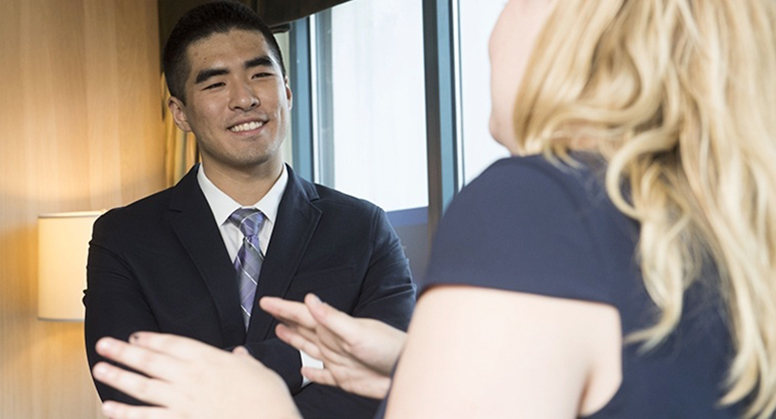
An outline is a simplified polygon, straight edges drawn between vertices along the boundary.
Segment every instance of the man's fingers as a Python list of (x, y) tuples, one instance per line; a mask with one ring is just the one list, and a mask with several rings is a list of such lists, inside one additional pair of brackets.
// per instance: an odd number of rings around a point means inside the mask
[(305, 304), (298, 302), (290, 301), (275, 297), (262, 297), (259, 302), (261, 308), (268, 313), (282, 322), (288, 324), (297, 324), (305, 328), (312, 329), (317, 325), (316, 322), (310, 314)]
[(323, 369), (311, 367), (302, 367), (301, 371), (302, 375), (311, 381), (320, 384), (332, 386), (337, 386), (337, 383), (330, 371)]
[(130, 372), (104, 362), (99, 362), (93, 369), (94, 378), (133, 397), (150, 404), (165, 405), (169, 403), (169, 385), (162, 381), (146, 377), (136, 373)]
[(283, 324), (278, 324), (276, 328), (276, 336), (284, 342), (299, 350), (303, 351), (315, 359), (322, 361), (320, 349), (317, 344), (312, 341), (301, 334), (296, 330), (290, 328)]

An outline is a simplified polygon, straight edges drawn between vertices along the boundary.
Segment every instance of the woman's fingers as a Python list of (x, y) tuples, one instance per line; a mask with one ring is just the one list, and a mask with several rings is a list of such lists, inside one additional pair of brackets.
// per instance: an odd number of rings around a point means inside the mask
[(178, 416), (172, 414), (167, 410), (158, 407), (138, 406), (133, 406), (111, 401), (107, 401), (102, 406), (102, 411), (104, 415), (112, 419), (171, 419), (178, 418)]
[(290, 301), (275, 297), (262, 297), (259, 302), (260, 307), (265, 311), (282, 322), (289, 325), (296, 325), (310, 329), (314, 329), (317, 323), (310, 314), (307, 308), (303, 303)]
[(301, 371), (302, 375), (311, 381), (320, 384), (332, 386), (337, 386), (337, 382), (334, 377), (329, 370), (311, 367), (302, 367)]
[[(276, 334), (280, 339), (293, 347), (306, 353), (310, 356), (325, 363), (346, 364), (352, 362), (352, 357), (341, 344), (338, 337), (322, 327), (318, 328), (317, 333), (290, 328), (283, 324), (276, 325)], [(310, 335), (309, 339), (306, 335)]]
[[(153, 377), (160, 378), (168, 381), (174, 378), (177, 365), (177, 359), (166, 354), (157, 352), (153, 349), (131, 344), (112, 338), (107, 337), (101, 339), (97, 342), (96, 349), (99, 354), (108, 359), (112, 360)], [(137, 338), (131, 338), (132, 341), (137, 341)]]
[(172, 358), (194, 361), (223, 353), (219, 349), (194, 339), (176, 335), (151, 332), (136, 332), (131, 335), (129, 341), (130, 345), (146, 348), (158, 353), (166, 355)]
[(307, 338), (297, 331), (283, 324), (278, 324), (276, 328), (276, 336), (284, 342), (318, 360), (322, 361), (320, 349), (316, 342)]
[(104, 362), (99, 362), (93, 369), (94, 378), (135, 398), (148, 403), (165, 405), (169, 403), (169, 384), (162, 381), (146, 377), (136, 373), (127, 371)]
[(318, 297), (313, 294), (307, 294), (305, 298), (305, 303), (312, 318), (329, 331), (331, 336), (346, 342), (358, 336), (359, 331), (357, 319), (321, 301)]
[[(115, 419), (133, 418), (170, 419), (188, 418), (255, 417), (256, 405), (266, 408), (266, 417), (298, 417), (293, 401), (281, 377), (250, 356), (245, 348), (236, 348), (233, 354), (189, 339), (153, 333), (134, 334), (130, 344), (107, 337), (98, 342), (98, 352), (102, 355), (134, 369), (139, 372), (130, 372), (103, 362), (94, 367), (94, 378), (145, 403), (155, 404), (158, 408), (136, 407), (113, 403), (107, 404), (105, 408), (108, 416)], [(184, 359), (197, 355), (197, 359)]]

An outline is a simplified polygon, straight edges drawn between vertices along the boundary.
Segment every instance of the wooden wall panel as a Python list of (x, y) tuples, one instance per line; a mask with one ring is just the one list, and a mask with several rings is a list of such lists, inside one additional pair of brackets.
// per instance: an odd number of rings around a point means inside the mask
[(0, 0), (0, 133), (0, 418), (46, 419), (53, 418), (100, 418), (99, 403), (89, 375), (84, 349), (82, 323), (41, 322), (36, 319), (37, 287), (36, 222), (38, 213), (103, 209), (126, 204), (164, 187), (164, 146), (161, 137), (161, 112), (157, 6), (156, 0)]

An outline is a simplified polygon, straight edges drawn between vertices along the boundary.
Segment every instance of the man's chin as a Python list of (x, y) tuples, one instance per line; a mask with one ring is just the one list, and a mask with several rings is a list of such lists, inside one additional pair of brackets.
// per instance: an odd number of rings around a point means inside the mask
[(237, 156), (227, 161), (226, 166), (236, 170), (250, 172), (257, 170), (267, 169), (271, 169), (275, 167), (279, 167), (282, 163), (281, 159), (277, 156), (259, 155), (261, 156), (246, 156)]

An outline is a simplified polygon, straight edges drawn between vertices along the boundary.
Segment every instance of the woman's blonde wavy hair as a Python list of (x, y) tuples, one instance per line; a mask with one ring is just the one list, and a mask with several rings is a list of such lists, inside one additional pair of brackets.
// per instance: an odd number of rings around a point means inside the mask
[(641, 223), (638, 251), (645, 286), (660, 311), (656, 324), (627, 338), (642, 342), (647, 349), (657, 346), (675, 329), (681, 317), (684, 291), (699, 277), (704, 258), (711, 256), (717, 266), (736, 354), (728, 371), (727, 392), (720, 402), (727, 406), (752, 395), (745, 417), (770, 418), (776, 408), (776, 0), (565, 0), (559, 1), (536, 43), (516, 101), (514, 116), (518, 141), (509, 147), (517, 154), (540, 153), (567, 158), (569, 149), (591, 147), (607, 160), (606, 189), (615, 206)]

